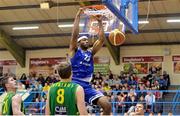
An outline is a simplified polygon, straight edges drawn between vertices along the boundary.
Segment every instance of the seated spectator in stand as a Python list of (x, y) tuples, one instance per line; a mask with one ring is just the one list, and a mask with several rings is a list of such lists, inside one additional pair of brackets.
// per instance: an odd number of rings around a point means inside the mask
[(129, 90), (130, 88), (128, 85), (128, 83), (124, 83), (125, 90)]
[(131, 103), (128, 103), (128, 108), (130, 108), (132, 106), (136, 106), (137, 102), (136, 97), (133, 95), (132, 95), (129, 100), (130, 101), (127, 101)]
[(109, 83), (104, 83), (103, 90), (104, 92), (108, 92), (112, 89), (111, 88), (108, 84)]
[(33, 83), (31, 82), (29, 77), (28, 76), (25, 83), (25, 87), (26, 89), (30, 88), (30, 83)]
[(150, 81), (147, 81), (146, 84), (146, 90), (150, 90), (151, 89), (151, 85)]
[(152, 89), (155, 90), (159, 90), (159, 82), (158, 81), (154, 81), (154, 83), (152, 85)]
[(109, 75), (109, 79), (114, 79), (112, 72), (110, 70)]
[(115, 86), (117, 84), (121, 84), (121, 81), (117, 75), (115, 75), (114, 82)]
[(153, 80), (155, 81), (159, 81), (160, 77), (160, 74), (156, 73), (157, 74), (153, 74), (153, 78), (154, 76)]
[(146, 97), (144, 96), (146, 96), (145, 87), (143, 84), (139, 84), (139, 90), (141, 90), (137, 93), (137, 97), (140, 98), (142, 96)]
[(136, 97), (137, 95), (134, 88), (131, 88), (128, 94), (129, 97), (134, 96)]
[(143, 105), (145, 109), (146, 103), (146, 102), (143, 95), (141, 96), (140, 97), (138, 101), (139, 103), (143, 104)]
[[(128, 92), (123, 92), (125, 93), (122, 93), (124, 100), (124, 102), (128, 102), (130, 98), (128, 96)], [(125, 112), (129, 111), (128, 110), (128, 106), (129, 105), (125, 104)]]
[(52, 83), (54, 83), (58, 82), (58, 81), (55, 76), (56, 75), (52, 75), (51, 79), (52, 77)]
[(98, 74), (93, 74), (93, 79), (92, 77), (91, 83), (96, 84), (97, 80), (100, 84), (104, 81), (103, 80), (102, 76), (100, 72), (96, 73)]
[(123, 84), (127, 83), (127, 79), (126, 81), (124, 76), (123, 78), (122, 76), (121, 80), (121, 84)]
[(133, 77), (135, 81), (138, 81), (140, 79), (136, 74), (132, 74)]
[(45, 83), (45, 87), (44, 85), (43, 90), (46, 94), (48, 92), (49, 88), (50, 88), (49, 83)]
[(137, 81), (135, 80), (133, 76), (130, 76), (128, 83), (129, 86), (136, 85), (137, 85)]
[(154, 66), (153, 66), (149, 68), (149, 73), (150, 71), (152, 75), (153, 74), (157, 73), (157, 68)]
[(116, 84), (114, 89), (112, 90), (116, 91), (119, 91), (120, 89), (120, 84)]
[(117, 96), (115, 99), (115, 102), (118, 102), (115, 107), (116, 108), (116, 112), (119, 113), (124, 113), (125, 107), (124, 109), (125, 104), (122, 102), (124, 102), (124, 98), (122, 94), (119, 92), (118, 91)]
[[(47, 77), (45, 81), (47, 83), (52, 83), (52, 77), (51, 79), (52, 76), (51, 75)], [(55, 71), (55, 73), (56, 73), (56, 72)]]
[(36, 98), (39, 98), (40, 96), (40, 92), (42, 91), (43, 87), (41, 83), (41, 81), (35, 83), (35, 88), (34, 89), (37, 93), (36, 94)]
[(40, 81), (42, 85), (43, 87), (45, 83), (45, 80), (42, 74), (39, 74), (37, 81)]

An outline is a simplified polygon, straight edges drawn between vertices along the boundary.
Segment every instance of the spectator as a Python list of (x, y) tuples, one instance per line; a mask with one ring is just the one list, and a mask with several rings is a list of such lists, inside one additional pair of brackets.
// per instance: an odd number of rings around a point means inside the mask
[(115, 112), (120, 113), (124, 113), (125, 108), (123, 107), (125, 106), (123, 102), (124, 102), (124, 98), (122, 94), (119, 92), (117, 94), (117, 99), (116, 97), (115, 102), (119, 102), (116, 104), (116, 109), (117, 111)]
[(30, 79), (28, 76), (25, 82), (25, 87), (26, 89), (30, 88), (30, 82), (31, 84)]
[(136, 106), (137, 101), (135, 95), (132, 95), (129, 100), (128, 102), (131, 102), (129, 103), (128, 104), (129, 109), (131, 106)]
[(163, 76), (164, 75), (161, 75), (159, 81), (158, 80), (159, 84), (159, 89), (162, 90), (166, 90), (167, 83)]
[(133, 76), (130, 76), (128, 83), (128, 85), (132, 86), (133, 85), (137, 86), (135, 85), (137, 85), (137, 81), (135, 80)]
[(143, 84), (139, 84), (139, 90), (140, 90), (137, 94), (138, 99), (141, 95), (142, 96), (145, 97), (146, 95), (145, 88)]
[(39, 74), (39, 76), (37, 80), (38, 81), (40, 81), (43, 87), (45, 83), (45, 80), (42, 74)]
[(122, 76), (121, 80), (121, 84), (123, 84), (127, 83), (127, 81), (124, 76), (123, 78)]
[(150, 111), (149, 116), (154, 116), (154, 114), (155, 113), (151, 112)]
[(43, 90), (46, 94), (48, 92), (49, 88), (50, 88), (49, 83), (45, 83), (45, 87), (44, 85)]
[[(128, 93), (126, 92), (123, 93), (124, 102), (128, 102), (129, 100)], [(128, 105), (127, 104), (123, 105), (125, 106), (125, 112), (129, 111), (128, 110)]]
[(157, 69), (158, 70), (155, 66), (153, 66), (149, 68), (149, 73), (150, 71), (152, 75), (153, 74), (157, 73)]
[(155, 96), (150, 92), (149, 91), (145, 97), (146, 105), (146, 109), (148, 112), (153, 111), (155, 111), (153, 109), (153, 105), (155, 102)]
[(19, 80), (18, 84), (17, 82), (18, 90), (25, 90), (25, 85), (21, 82)]
[(52, 81), (51, 74), (49, 77), (48, 75), (45, 81), (47, 83), (52, 83)]
[(169, 73), (168, 75), (166, 71), (163, 71), (163, 76), (167, 83), (167, 85), (166, 89), (168, 89), (171, 83), (170, 82), (170, 78)]
[(109, 75), (109, 79), (114, 79), (112, 72), (110, 70)]
[(40, 92), (42, 91), (43, 87), (41, 83), (41, 81), (37, 82), (36, 81), (35, 90), (37, 93), (36, 94), (36, 98), (39, 98), (40, 96)]
[(25, 73), (23, 73), (20, 79), (23, 84), (25, 85), (26, 83), (25, 82), (27, 78)]
[(55, 78), (55, 75), (51, 75), (52, 83), (55, 83), (59, 81)]
[(138, 115), (144, 115), (144, 108), (143, 104), (139, 103), (138, 102), (135, 108), (135, 114)]
[(141, 96), (140, 97), (138, 102), (142, 104), (143, 104), (143, 105), (145, 109), (146, 103), (146, 102), (143, 95)]
[(117, 75), (116, 75), (114, 80), (114, 84), (117, 85), (117, 84), (121, 84), (121, 80), (119, 79)]
[(168, 116), (173, 116), (173, 113), (170, 111), (168, 114)]
[(161, 113), (158, 113), (157, 116), (161, 116)]
[(109, 92), (111, 89), (109, 85), (107, 84), (109, 83), (105, 83), (103, 87), (103, 91), (105, 92)]
[(117, 91), (121, 90), (120, 85), (121, 84), (116, 84), (114, 89), (112, 90)]
[[(130, 116), (142, 115), (140, 116), (144, 115), (144, 108), (143, 104), (139, 103), (137, 103), (137, 105), (135, 107), (135, 112), (129, 111), (128, 110), (128, 114), (130, 114)], [(133, 107), (132, 109), (134, 109)]]

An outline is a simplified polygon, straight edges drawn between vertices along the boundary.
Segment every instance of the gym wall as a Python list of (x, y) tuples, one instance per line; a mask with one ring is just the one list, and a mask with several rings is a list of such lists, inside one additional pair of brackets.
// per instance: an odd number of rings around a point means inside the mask
[[(122, 57), (129, 56), (164, 56), (163, 69), (164, 70), (165, 70), (170, 74), (171, 80), (172, 85), (179, 85), (180, 81), (180, 74), (174, 74), (173, 69), (173, 65), (172, 56), (175, 55), (180, 55), (180, 50), (179, 52), (180, 46), (176, 45), (172, 45), (168, 46), (133, 46), (121, 47), (120, 53), (121, 59), (121, 64), (116, 66), (107, 48), (102, 48), (97, 54), (97, 56), (109, 56), (111, 60), (110, 61), (110, 67), (111, 71), (115, 74), (119, 74), (122, 69)], [(22, 73), (24, 73), (28, 74), (29, 72), (29, 59), (32, 58), (36, 58), (55, 57), (65, 57), (67, 52), (68, 52), (68, 49), (49, 49), (45, 50), (39, 50), (27, 51), (26, 54), (26, 67), (24, 68), (22, 68), (18, 65), (16, 69), (16, 72), (17, 76), (21, 76)], [(0, 51), (0, 60), (14, 60), (14, 59), (11, 54), (7, 51)], [(169, 49), (170, 50), (170, 54), (165, 53), (165, 49)]]

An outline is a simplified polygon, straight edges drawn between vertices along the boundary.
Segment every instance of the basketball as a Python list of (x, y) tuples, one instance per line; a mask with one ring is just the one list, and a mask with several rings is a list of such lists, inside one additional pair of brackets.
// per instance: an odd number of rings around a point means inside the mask
[(109, 40), (112, 45), (117, 46), (122, 45), (125, 41), (126, 38), (125, 37), (124, 33), (118, 30), (119, 29), (114, 29), (116, 30), (111, 31), (109, 35)]

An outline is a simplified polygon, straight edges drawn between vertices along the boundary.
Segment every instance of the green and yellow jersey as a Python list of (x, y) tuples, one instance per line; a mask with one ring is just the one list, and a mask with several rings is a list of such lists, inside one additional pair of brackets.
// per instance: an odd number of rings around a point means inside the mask
[[(12, 97), (16, 94), (12, 92), (7, 92), (7, 94), (3, 101), (2, 108), (2, 115), (13, 115), (12, 104)], [(24, 112), (23, 101), (21, 104), (21, 111)]]
[(76, 99), (76, 90), (79, 85), (71, 82), (58, 82), (54, 84), (50, 87), (49, 94), (49, 100), (50, 114), (53, 115), (57, 114), (60, 115), (77, 115), (79, 114), (78, 111)]

